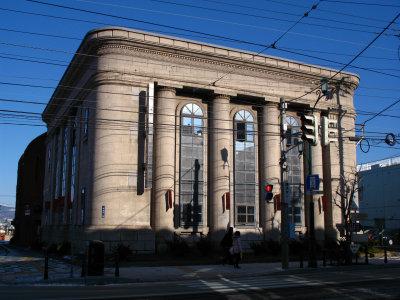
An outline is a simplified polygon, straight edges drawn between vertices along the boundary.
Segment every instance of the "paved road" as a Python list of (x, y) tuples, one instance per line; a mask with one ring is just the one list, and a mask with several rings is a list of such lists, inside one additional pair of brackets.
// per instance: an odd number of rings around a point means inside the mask
[(341, 299), (350, 299), (351, 290), (357, 291), (357, 297), (351, 299), (400, 299), (400, 258), (389, 258), (389, 263), (385, 264), (382, 259), (370, 259), (370, 265), (357, 265), (337, 267), (321, 267), (321, 261), (317, 269), (299, 268), (298, 262), (291, 262), (288, 270), (282, 270), (280, 263), (262, 263), (242, 264), (242, 269), (235, 269), (231, 266), (211, 265), (194, 266), (144, 267), (134, 266), (120, 269), (120, 277), (115, 277), (114, 269), (105, 269), (104, 276), (81, 278), (80, 268), (74, 267), (72, 279), (70, 272), (70, 265), (65, 261), (53, 259), (49, 260), (49, 280), (43, 280), (44, 260), (42, 255), (23, 249), (13, 249), (5, 245), (0, 245), (0, 284), (2, 288), (1, 299), (149, 299), (153, 298), (184, 299), (188, 298), (233, 299), (264, 299), (268, 295), (275, 299)]
[(369, 266), (360, 268), (353, 267), (335, 269), (315, 270), (306, 269), (302, 272), (295, 272), (295, 274), (281, 274), (258, 276), (250, 276), (229, 278), (223, 277), (216, 279), (204, 279), (155, 282), (132, 283), (107, 285), (71, 285), (67, 283), (62, 285), (31, 285), (22, 287), (14, 285), (3, 289), (1, 294), (4, 299), (44, 299), (138, 299), (167, 298), (171, 299), (182, 298), (203, 298), (218, 299), (235, 297), (239, 295), (257, 295), (263, 299), (262, 295), (276, 295), (278, 299), (283, 299), (289, 296), (289, 299), (317, 299), (325, 298), (335, 299), (346, 299), (345, 295), (353, 290), (352, 299), (398, 299), (400, 295), (400, 289), (398, 283), (400, 279), (400, 265)]

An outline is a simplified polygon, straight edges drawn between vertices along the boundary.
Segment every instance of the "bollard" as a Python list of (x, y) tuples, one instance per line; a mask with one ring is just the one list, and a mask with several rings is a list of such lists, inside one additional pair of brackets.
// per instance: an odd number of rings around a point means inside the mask
[(81, 277), (85, 277), (86, 273), (85, 272), (85, 260), (83, 260), (82, 264)]
[(119, 277), (119, 257), (118, 253), (116, 253), (115, 258), (115, 277)]
[(387, 263), (388, 262), (387, 257), (387, 247), (384, 247), (384, 263)]
[(323, 266), (326, 267), (326, 250), (323, 250)]
[(48, 278), (48, 256), (46, 253), (45, 260), (44, 275), (44, 280), (47, 280)]
[(366, 245), (365, 250), (365, 264), (368, 264), (368, 245)]

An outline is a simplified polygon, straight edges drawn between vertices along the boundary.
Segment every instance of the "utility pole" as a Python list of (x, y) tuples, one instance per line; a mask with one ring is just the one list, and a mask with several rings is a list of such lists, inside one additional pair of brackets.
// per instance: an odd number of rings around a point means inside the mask
[(287, 193), (286, 195), (287, 185), (287, 173), (286, 150), (286, 122), (285, 124), (286, 117), (286, 113), (287, 105), (282, 97), (280, 100), (280, 125), (281, 145), (281, 157), (280, 161), (281, 171), (281, 223), (282, 245), (282, 269), (288, 269), (289, 259), (288, 243), (289, 235), (288, 212)]

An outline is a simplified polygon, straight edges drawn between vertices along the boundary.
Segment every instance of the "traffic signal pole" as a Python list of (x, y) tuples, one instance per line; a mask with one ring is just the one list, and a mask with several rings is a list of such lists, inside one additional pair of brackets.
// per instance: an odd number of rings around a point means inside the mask
[(281, 156), (280, 160), (281, 170), (281, 224), (282, 246), (282, 269), (288, 269), (289, 261), (289, 249), (288, 245), (289, 235), (288, 212), (288, 207), (286, 191), (287, 189), (287, 177), (286, 168), (287, 164), (286, 159), (286, 127), (285, 123), (286, 115), (286, 103), (282, 97), (280, 100), (280, 120), (281, 150)]
[[(310, 246), (309, 259), (308, 266), (313, 268), (317, 267), (316, 254), (316, 248), (315, 231), (314, 206), (314, 197), (312, 194), (310, 198), (309, 209), (309, 215), (310, 213), (309, 220), (310, 220), (309, 237)], [(312, 175), (312, 147), (313, 147), (311, 143), (309, 143), (309, 175)]]

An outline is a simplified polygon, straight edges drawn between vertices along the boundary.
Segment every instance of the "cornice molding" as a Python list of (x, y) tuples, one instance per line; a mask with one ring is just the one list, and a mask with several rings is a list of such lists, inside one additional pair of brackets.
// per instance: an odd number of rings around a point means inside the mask
[[(121, 54), (141, 57), (155, 59), (163, 61), (178, 63), (183, 60), (188, 62), (192, 66), (202, 69), (211, 69), (219, 71), (235, 70), (236, 74), (264, 76), (268, 77), (269, 74), (277, 79), (282, 78), (298, 80), (308, 84), (312, 86), (323, 77), (329, 77), (329, 74), (325, 74), (313, 72), (309, 72), (301, 69), (296, 70), (292, 68), (269, 64), (239, 57), (233, 57), (220, 54), (216, 54), (184, 49), (176, 49), (162, 45), (147, 44), (143, 42), (138, 42), (127, 40), (109, 38), (100, 40), (97, 44), (97, 49), (92, 48), (95, 54), (100, 56), (107, 54)], [(344, 83), (350, 85), (353, 90), (357, 87), (358, 82), (347, 81)], [(332, 79), (334, 85), (338, 81)], [(317, 70), (321, 71), (321, 69), (314, 68)], [(230, 74), (235, 74), (231, 71)]]

